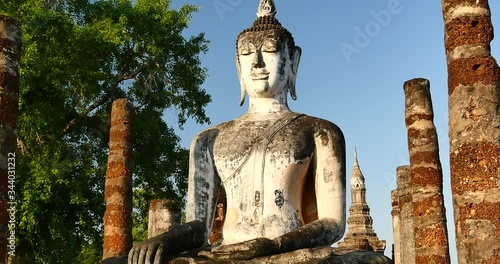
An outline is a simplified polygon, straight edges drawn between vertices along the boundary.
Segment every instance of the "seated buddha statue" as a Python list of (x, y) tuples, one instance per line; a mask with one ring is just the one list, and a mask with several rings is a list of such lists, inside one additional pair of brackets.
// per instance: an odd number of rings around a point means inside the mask
[[(247, 93), (249, 98), (248, 111), (241, 117), (206, 129), (194, 137), (190, 150), (187, 208), (187, 223), (174, 230), (139, 243), (130, 251), (128, 263), (161, 263), (170, 256), (192, 248), (201, 247), (208, 239), (217, 210), (218, 187), (223, 186), (226, 192), (226, 206), (221, 243), (199, 254), (210, 259), (247, 259), (293, 251), (300, 249), (331, 245), (342, 238), (345, 230), (346, 204), (345, 141), (341, 130), (331, 122), (291, 111), (287, 102), (289, 92), (292, 99), (296, 99), (296, 79), (302, 50), (296, 45), (291, 34), (275, 17), (276, 9), (273, 1), (260, 0), (257, 18), (251, 27), (242, 31), (237, 38), (236, 63), (241, 89), (240, 106), (244, 103)], [(195, 241), (184, 244), (185, 240)]]

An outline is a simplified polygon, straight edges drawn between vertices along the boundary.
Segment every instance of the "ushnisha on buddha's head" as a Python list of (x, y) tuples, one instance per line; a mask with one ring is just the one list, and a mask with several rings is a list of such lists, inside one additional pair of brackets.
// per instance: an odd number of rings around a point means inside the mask
[(263, 1), (261, 0), (256, 19), (251, 27), (242, 31), (237, 38), (237, 47), (236, 62), (241, 88), (241, 95), (240, 106), (244, 103), (246, 91), (251, 98), (275, 98), (285, 105), (286, 103), (287, 90), (289, 90), (292, 99), (296, 100), (295, 84), (298, 67), (300, 59), (301, 51), (300, 47), (295, 46), (294, 40), (290, 32), (280, 24), (280, 23), (275, 17), (276, 11), (273, 1)]

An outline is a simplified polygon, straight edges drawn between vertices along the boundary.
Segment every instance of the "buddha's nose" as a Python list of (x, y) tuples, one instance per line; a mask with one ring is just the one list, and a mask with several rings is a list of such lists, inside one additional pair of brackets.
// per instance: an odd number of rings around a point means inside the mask
[(255, 53), (254, 60), (253, 58), (252, 66), (256, 68), (260, 68), (265, 67), (265, 64), (263, 59), (262, 52), (259, 48)]

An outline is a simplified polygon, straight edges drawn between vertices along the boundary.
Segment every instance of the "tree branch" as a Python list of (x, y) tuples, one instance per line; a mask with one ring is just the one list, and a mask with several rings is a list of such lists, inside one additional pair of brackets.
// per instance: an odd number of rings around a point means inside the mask
[(32, 156), (31, 152), (27, 149), (25, 142), (21, 139), (19, 138), (15, 139), (17, 140), (17, 144), (22, 155), (30, 157), (32, 157)]
[(147, 69), (151, 67), (147, 65), (142, 65), (144, 66), (139, 67), (136, 71), (131, 73), (127, 75), (123, 75), (120, 79), (121, 79), (120, 82), (125, 80), (134, 79), (138, 74)]
[(88, 108), (84, 111), (82, 115), (74, 118), (69, 122), (63, 130), (63, 134), (65, 134), (76, 125), (80, 123), (82, 119), (86, 118), (88, 114), (97, 108), (101, 106), (109, 100), (116, 89), (117, 85), (115, 87), (110, 89), (102, 98), (93, 104)]
[(123, 81), (135, 78), (135, 77), (150, 66), (144, 65), (133, 72), (129, 74), (125, 75), (121, 75), (113, 84), (107, 93), (103, 97), (93, 104), (86, 109), (81, 115), (74, 118), (69, 122), (63, 130), (63, 134), (67, 134), (74, 126), (80, 123), (83, 119), (87, 118), (88, 114), (104, 104), (110, 99), (111, 99), (113, 95), (118, 88), (119, 84)]

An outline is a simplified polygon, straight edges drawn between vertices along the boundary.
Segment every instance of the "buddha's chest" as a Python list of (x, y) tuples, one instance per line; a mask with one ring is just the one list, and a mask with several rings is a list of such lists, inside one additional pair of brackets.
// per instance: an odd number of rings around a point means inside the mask
[(300, 163), (306, 158), (311, 156), (315, 148), (313, 136), (298, 123), (288, 123), (283, 122), (283, 125), (270, 122), (243, 122), (239, 123), (235, 122), (229, 126), (225, 127), (219, 131), (217, 138), (215, 139), (213, 152), (214, 156), (214, 161), (219, 175), (223, 181), (227, 181), (239, 175), (248, 178), (259, 178), (266, 175), (280, 178), (290, 165)]

